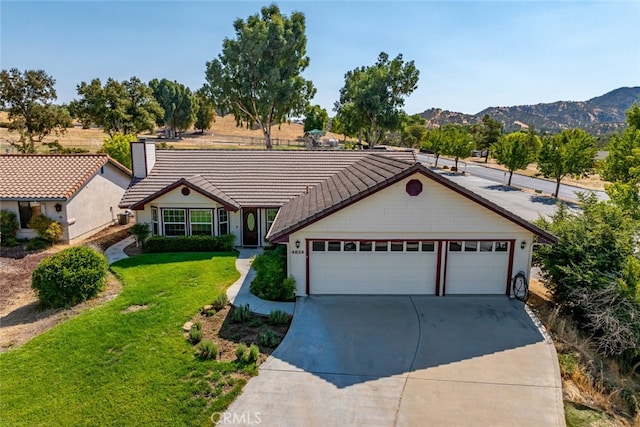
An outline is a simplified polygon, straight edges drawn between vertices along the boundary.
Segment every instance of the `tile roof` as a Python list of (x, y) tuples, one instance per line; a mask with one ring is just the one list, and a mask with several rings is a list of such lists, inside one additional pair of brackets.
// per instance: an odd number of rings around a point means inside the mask
[(372, 155), (366, 157), (342, 170), (281, 207), (266, 238), (273, 242), (282, 242), (287, 240), (289, 234), (296, 231), (333, 213), (417, 172), (476, 202), (539, 236), (541, 242), (556, 242), (556, 237), (490, 201), (450, 180), (430, 170), (420, 163), (409, 164), (399, 160), (382, 156)]
[(67, 200), (77, 191), (106, 163), (110, 163), (131, 177), (131, 173), (128, 169), (105, 154), (2, 154), (0, 158), (0, 199), (7, 200)]
[[(368, 151), (286, 151), (192, 150), (157, 150), (155, 164), (149, 176), (133, 184), (127, 191), (120, 203), (121, 208), (130, 208), (157, 197), (167, 188), (181, 179), (191, 180), (192, 184), (213, 194), (213, 189), (207, 190), (209, 184), (218, 191), (217, 197), (231, 201), (229, 204), (247, 207), (278, 207), (357, 161), (374, 154)], [(384, 151), (384, 156), (400, 159), (411, 163), (415, 163), (415, 154), (410, 151), (400, 152)]]

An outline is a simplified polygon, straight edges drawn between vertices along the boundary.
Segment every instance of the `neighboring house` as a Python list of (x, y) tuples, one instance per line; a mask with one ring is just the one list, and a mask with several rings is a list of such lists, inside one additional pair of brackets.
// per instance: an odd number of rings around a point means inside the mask
[(511, 294), (511, 282), (519, 272), (529, 275), (533, 242), (555, 242), (555, 237), (489, 201), (417, 163), (413, 152), (321, 151), (252, 151), (156, 150), (152, 142), (134, 142), (132, 146), (134, 181), (119, 206), (136, 210), (138, 221), (150, 224), (154, 234), (171, 236), (195, 234), (219, 235), (233, 232), (240, 246), (256, 247), (271, 243), (287, 244), (288, 272), (297, 280), (296, 295), (325, 294)]
[(62, 242), (71, 243), (86, 237), (114, 223), (119, 211), (118, 204), (131, 181), (131, 171), (105, 154), (8, 154), (0, 156), (0, 209), (12, 211), (17, 214), (21, 226), (17, 238), (33, 238), (36, 233), (26, 226), (33, 215), (42, 214), (60, 223), (63, 227)]

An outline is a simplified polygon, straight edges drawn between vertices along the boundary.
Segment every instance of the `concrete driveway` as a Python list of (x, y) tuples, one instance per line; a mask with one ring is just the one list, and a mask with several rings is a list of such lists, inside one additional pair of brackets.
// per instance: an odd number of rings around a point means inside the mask
[(560, 375), (554, 347), (540, 332), (525, 310), (523, 303), (503, 297), (357, 296), (324, 296), (303, 298), (296, 303), (294, 320), (288, 334), (273, 355), (260, 367), (260, 375), (250, 380), (243, 393), (223, 415), (220, 425), (235, 423), (286, 426), (374, 425), (379, 426), (563, 426), (564, 420)]

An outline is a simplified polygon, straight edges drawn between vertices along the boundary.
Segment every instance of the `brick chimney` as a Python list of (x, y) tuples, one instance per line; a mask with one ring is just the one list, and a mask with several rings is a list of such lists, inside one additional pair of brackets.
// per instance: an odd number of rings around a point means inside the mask
[(156, 161), (156, 147), (153, 140), (149, 141), (145, 138), (140, 138), (135, 142), (131, 142), (132, 169), (134, 178), (142, 179), (146, 177), (151, 171)]

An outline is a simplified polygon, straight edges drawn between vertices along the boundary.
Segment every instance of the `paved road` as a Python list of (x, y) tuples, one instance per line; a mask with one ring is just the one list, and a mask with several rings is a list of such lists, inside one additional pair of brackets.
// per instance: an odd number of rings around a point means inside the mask
[(552, 343), (538, 329), (521, 302), (503, 297), (347, 296), (302, 297), (296, 304), (294, 320), (283, 342), (260, 368), (260, 374), (249, 381), (242, 394), (228, 409), (219, 425), (233, 424), (234, 419), (259, 419), (262, 426), (540, 426), (564, 426), (561, 383), (556, 353)]
[[(458, 165), (459, 169), (471, 175), (490, 180), (490, 181), (506, 185), (509, 176), (503, 171), (493, 168), (488, 167), (475, 163), (468, 163), (460, 161)], [(547, 180), (522, 175), (514, 173), (512, 180), (512, 185), (519, 188), (534, 190), (542, 190), (543, 194), (549, 195), (555, 192), (555, 183)], [(561, 199), (573, 201), (578, 201), (576, 193), (589, 191), (583, 188), (561, 184), (559, 194)], [(433, 165), (435, 161), (433, 156), (422, 154), (417, 154), (418, 161), (429, 165)], [(438, 166), (443, 165), (451, 166), (456, 163), (452, 160), (446, 159), (441, 157), (438, 162)], [(600, 200), (607, 200), (608, 196), (602, 191), (594, 191)]]

